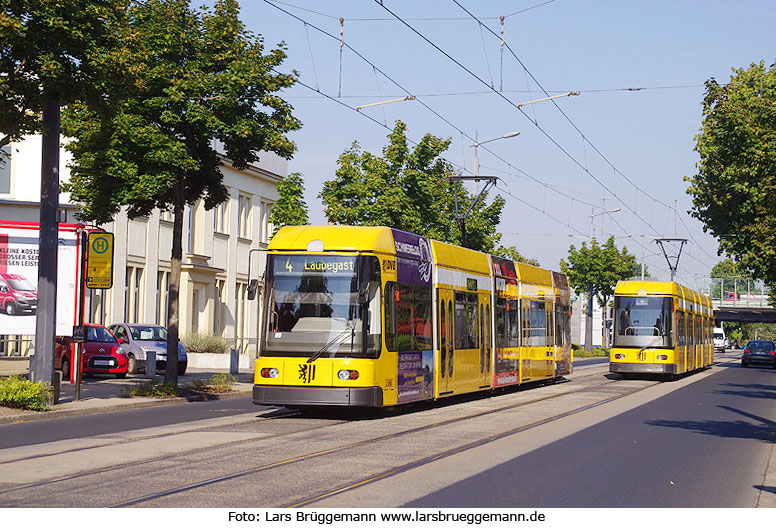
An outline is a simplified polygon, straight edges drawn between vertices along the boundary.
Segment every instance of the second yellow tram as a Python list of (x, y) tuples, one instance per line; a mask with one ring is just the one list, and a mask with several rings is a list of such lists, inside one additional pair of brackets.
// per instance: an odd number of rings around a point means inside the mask
[(619, 281), (616, 287), (614, 301), (613, 340), (610, 356), (610, 371), (628, 377), (639, 375), (659, 375), (666, 378), (709, 367), (714, 361), (713, 336), (714, 321), (712, 305), (709, 297), (674, 282), (646, 281)]

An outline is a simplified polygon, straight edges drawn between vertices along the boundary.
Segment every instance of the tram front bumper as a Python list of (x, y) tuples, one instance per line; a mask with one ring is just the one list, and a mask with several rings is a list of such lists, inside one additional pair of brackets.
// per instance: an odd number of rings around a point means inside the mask
[(260, 385), (254, 385), (252, 402), (258, 405), (269, 405), (293, 407), (310, 406), (339, 406), (362, 407), (383, 407), (383, 402), (382, 388), (378, 387), (344, 388), (334, 387), (299, 387)]
[(610, 372), (614, 373), (637, 374), (662, 374), (675, 375), (677, 372), (677, 366), (674, 364), (654, 364), (632, 363), (610, 363)]

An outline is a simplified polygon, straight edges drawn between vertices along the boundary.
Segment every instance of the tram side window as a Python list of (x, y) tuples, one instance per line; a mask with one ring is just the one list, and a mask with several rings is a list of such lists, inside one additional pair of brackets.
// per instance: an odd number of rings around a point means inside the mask
[(565, 320), (567, 316), (568, 311), (567, 307), (556, 303), (555, 308), (555, 346), (564, 346), (563, 339), (565, 325)]
[(509, 330), (508, 347), (518, 347), (520, 342), (519, 337), (520, 337), (519, 330), (519, 313), (518, 303), (515, 299), (508, 302), (508, 312)]
[(455, 338), (455, 345), (456, 349), (473, 349), (479, 347), (479, 332), (478, 301), (477, 294), (461, 292), (455, 292), (455, 326), (454, 330)]
[(508, 345), (508, 323), (507, 300), (502, 298), (496, 298), (495, 315), (495, 321), (496, 329), (495, 344), (497, 348), (506, 348)]
[(431, 308), (431, 291), (428, 287), (400, 284), (391, 282), (386, 284), (385, 294), (386, 304), (386, 329), (385, 333), (386, 347), (392, 351), (423, 350), (430, 350), (432, 345)]
[(677, 336), (679, 346), (686, 346), (686, 335), (685, 316), (684, 312), (679, 311), (681, 312), (677, 312), (678, 317), (677, 320), (678, 321)]

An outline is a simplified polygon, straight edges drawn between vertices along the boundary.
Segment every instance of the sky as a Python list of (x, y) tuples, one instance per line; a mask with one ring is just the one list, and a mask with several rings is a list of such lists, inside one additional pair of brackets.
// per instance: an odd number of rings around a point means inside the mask
[[(499, 228), (502, 246), (514, 246), (525, 256), (538, 259), (544, 267), (557, 270), (572, 245), (579, 247), (593, 233), (600, 242), (613, 235), (619, 248), (625, 246), (656, 277), (667, 281), (670, 269), (654, 238), (687, 238), (679, 263), (676, 279), (691, 287), (706, 289), (710, 270), (718, 260), (717, 243), (689, 213), (692, 205), (684, 178), (696, 174), (695, 137), (701, 129), (704, 83), (711, 78), (728, 83), (733, 69), (776, 62), (776, 5), (770, 0), (532, 0), (476, 2), (472, 0), (282, 0), (254, 0), (241, 2), (241, 17), (247, 29), (263, 38), (266, 51), (283, 44), (288, 56), (279, 70), (298, 73), (299, 83), (281, 94), (304, 125), (290, 136), (298, 148), (288, 168), (303, 175), (311, 224), (327, 223), (319, 195), (324, 182), (334, 178), (338, 157), (357, 140), (362, 149), (380, 155), (397, 119), (407, 123), (410, 142), (428, 133), (453, 140), (443, 156), (467, 177), (474, 171), (475, 136), (482, 144), (477, 148), (480, 175), (499, 178), (489, 197), (499, 194), (507, 200)], [(410, 96), (417, 98), (355, 110), (359, 106)], [(526, 105), (520, 103), (571, 92), (579, 94)], [(504, 47), (501, 43), (500, 16), (504, 16)], [(488, 141), (517, 130), (519, 136)], [(671, 244), (668, 252), (676, 257), (678, 244)]]

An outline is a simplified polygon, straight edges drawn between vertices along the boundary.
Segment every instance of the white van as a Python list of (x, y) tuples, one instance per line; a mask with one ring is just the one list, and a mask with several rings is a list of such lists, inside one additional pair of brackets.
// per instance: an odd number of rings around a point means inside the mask
[(718, 351), (724, 353), (726, 345), (726, 339), (724, 329), (719, 327), (713, 329), (713, 337), (714, 347), (715, 351)]

